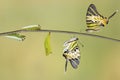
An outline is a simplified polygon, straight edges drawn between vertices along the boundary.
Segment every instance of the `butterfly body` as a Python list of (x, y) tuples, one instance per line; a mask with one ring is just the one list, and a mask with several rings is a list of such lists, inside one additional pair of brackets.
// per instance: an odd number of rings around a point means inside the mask
[(101, 15), (97, 10), (94, 4), (90, 4), (90, 6), (88, 8), (86, 16), (86, 22), (88, 30), (87, 28), (86, 31), (91, 32), (89, 31), (93, 32), (91, 31), (97, 31), (101, 29), (101, 27), (105, 27), (108, 23), (110, 18), (111, 18), (115, 15), (117, 11), (116, 11), (110, 16), (108, 18)]

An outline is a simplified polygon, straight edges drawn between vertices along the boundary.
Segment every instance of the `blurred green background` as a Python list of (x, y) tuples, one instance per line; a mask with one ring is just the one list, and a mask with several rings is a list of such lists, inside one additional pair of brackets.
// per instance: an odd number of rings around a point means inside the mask
[[(52, 33), (51, 38), (51, 43), (53, 54), (52, 54), (48, 56), (45, 55), (44, 44), (44, 40), (47, 34), (48, 33), (22, 33), (26, 35), (27, 35), (27, 38), (24, 42), (20, 42), (15, 40), (2, 37), (0, 37), (0, 80), (120, 80), (120, 43), (118, 42), (111, 41), (98, 38), (89, 37), (83, 36), (64, 34)], [(0, 0), (0, 32), (10, 31), (12, 30), (21, 29), (22, 26), (25, 26), (35, 24), (40, 24), (42, 27), (42, 29), (50, 29), (65, 30), (72, 31), (85, 32), (86, 26), (85, 18), (87, 9), (89, 5), (89, 4), (94, 3), (96, 6), (99, 12), (105, 16), (109, 16), (111, 14), (116, 10), (120, 10), (120, 1), (118, 0)], [(81, 62), (78, 69), (74, 70), (71, 66), (72, 65), (68, 64), (68, 70), (65, 74), (64, 69), (65, 60), (62, 56), (63, 46), (64, 41), (68, 40), (69, 39), (74, 36), (78, 36), (80, 40), (84, 45), (84, 47), (81, 47)], [(110, 22), (105, 28), (100, 30), (100, 32), (96, 32), (93, 34), (97, 34), (120, 39), (120, 12), (118, 12), (110, 21)]]

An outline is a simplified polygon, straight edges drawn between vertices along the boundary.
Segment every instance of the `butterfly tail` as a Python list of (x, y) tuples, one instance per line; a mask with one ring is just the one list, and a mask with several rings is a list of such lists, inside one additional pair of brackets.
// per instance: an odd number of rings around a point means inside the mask
[(65, 73), (67, 70), (68, 59), (66, 59), (65, 66)]

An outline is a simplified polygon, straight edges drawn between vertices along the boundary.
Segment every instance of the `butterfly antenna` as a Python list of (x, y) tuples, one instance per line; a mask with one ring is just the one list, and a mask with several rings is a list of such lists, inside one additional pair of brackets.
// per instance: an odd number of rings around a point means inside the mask
[(108, 17), (108, 19), (112, 18), (118, 11), (117, 9), (112, 15)]

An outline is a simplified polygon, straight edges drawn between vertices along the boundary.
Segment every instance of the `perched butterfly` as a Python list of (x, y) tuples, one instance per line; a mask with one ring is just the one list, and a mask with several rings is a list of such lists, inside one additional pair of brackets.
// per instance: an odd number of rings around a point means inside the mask
[(86, 22), (88, 29), (86, 29), (86, 31), (91, 32), (100, 30), (101, 25), (103, 27), (105, 27), (108, 23), (110, 18), (111, 18), (119, 11), (117, 10), (110, 16), (108, 18), (101, 15), (97, 10), (94, 4), (90, 4), (87, 11), (86, 16)]
[(78, 69), (77, 68), (80, 62), (80, 51), (78, 43), (78, 38), (73, 38), (71, 39), (70, 40), (65, 42), (64, 45), (65, 49), (64, 47), (63, 53), (63, 57), (64, 56), (66, 60), (65, 67), (65, 71), (67, 71), (67, 65), (69, 60), (71, 64), (74, 69)]

